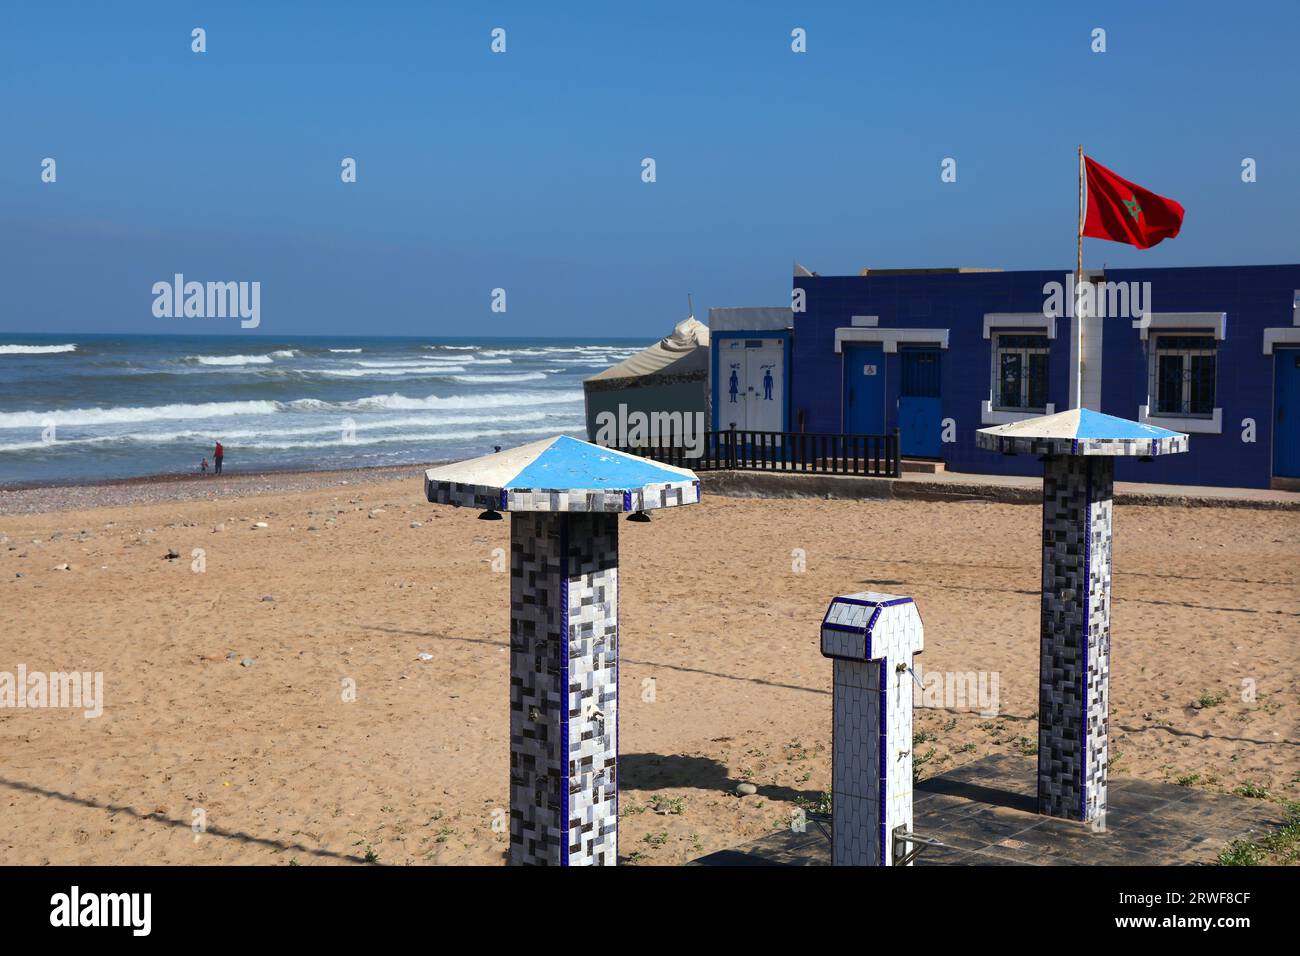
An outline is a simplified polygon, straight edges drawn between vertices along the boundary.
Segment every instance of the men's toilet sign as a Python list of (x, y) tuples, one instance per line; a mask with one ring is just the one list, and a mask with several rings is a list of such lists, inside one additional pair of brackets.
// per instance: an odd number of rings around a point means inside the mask
[(832, 825), (832, 865), (892, 865), (895, 829), (912, 830), (912, 751), (913, 657), (923, 651), (923, 623), (912, 597), (870, 592), (863, 592), (834, 598), (821, 625), (821, 653), (833, 660)]

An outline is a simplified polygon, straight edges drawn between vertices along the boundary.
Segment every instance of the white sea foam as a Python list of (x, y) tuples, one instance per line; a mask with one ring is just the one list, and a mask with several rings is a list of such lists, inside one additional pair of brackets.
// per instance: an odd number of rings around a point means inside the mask
[(364, 350), (360, 348), (338, 349), (331, 348), (328, 351), (332, 353), (360, 353)]
[[(358, 434), (376, 435), (396, 429), (416, 427), (424, 428), (482, 424), (512, 425), (525, 422), (542, 422), (553, 416), (543, 412), (512, 413), (504, 414), (437, 414), (399, 417), (395, 418), (362, 417), (354, 422)], [(336, 442), (341, 432), (338, 422), (324, 425), (284, 428), (252, 428), (222, 431), (223, 440), (232, 443), (245, 439), (270, 439), (306, 435), (332, 435)], [(189, 431), (153, 435), (125, 436), (131, 439), (163, 442), (207, 438), (208, 432)]]
[(438, 364), (460, 364), (471, 363), (475, 365), (491, 365), (512, 364), (513, 360), (508, 358), (481, 358), (477, 356), (431, 356), (418, 359), (371, 361), (356, 360), (356, 364), (366, 367), (391, 367), (414, 366), (427, 366), (431, 363)]
[[(584, 398), (581, 390), (551, 391), (536, 391), (441, 397), (433, 394), (423, 398), (412, 398), (397, 394), (371, 396), (347, 404), (357, 408), (385, 408), (399, 410), (432, 409), (444, 408), (453, 409), (505, 408), (517, 406), (531, 406), (547, 404), (563, 404), (580, 402)], [(309, 399), (304, 401), (313, 402), (317, 400)]]
[[(514, 427), (431, 432), (427, 433), (402, 433), (387, 435), (368, 434), (361, 429), (357, 430), (351, 445), (368, 445), (398, 443), (424, 443), (429, 444), (495, 437), (550, 434), (579, 431), (584, 427), (582, 423), (570, 420), (544, 425), (514, 428)], [(321, 441), (259, 442), (241, 444), (237, 448), (251, 450), (279, 450), (321, 448), (338, 448), (341, 444), (338, 439), (320, 440)]]
[(43, 346), (9, 344), (0, 346), (0, 355), (13, 354), (17, 355), (32, 354), (48, 354), (74, 352), (78, 349), (76, 344), (67, 344)]
[(223, 356), (187, 356), (183, 361), (201, 365), (216, 366), (239, 366), (257, 364), (270, 364), (274, 361), (270, 355), (227, 355)]
[(40, 429), (51, 423), (57, 426), (91, 426), (142, 422), (223, 419), (233, 416), (273, 415), (280, 411), (351, 410), (379, 409), (409, 410), (511, 408), (576, 403), (582, 401), (583, 393), (577, 390), (557, 390), (440, 397), (432, 394), (423, 398), (408, 397), (396, 393), (370, 396), (347, 402), (330, 402), (312, 398), (300, 399), (286, 402), (256, 401), (217, 402), (155, 406), (34, 410), (0, 413), (0, 429), (34, 428)]
[(392, 368), (458, 366), (467, 361), (472, 361), (472, 359), (450, 359), (425, 358), (421, 359), (385, 360), (368, 361), (356, 359), (355, 364), (367, 368)]
[(274, 414), (279, 408), (279, 403), (268, 401), (241, 401), (189, 404), (176, 404), (160, 406), (63, 409), (43, 411), (27, 410), (18, 412), (0, 413), (0, 428), (43, 428), (52, 423), (57, 426), (79, 426), (154, 421), (220, 418), (229, 416)]
[[(143, 431), (60, 439), (51, 443), (35, 440), (0, 443), (0, 453), (39, 450), (56, 451), (60, 449), (91, 445), (119, 444), (160, 445), (193, 443), (204, 448), (217, 438), (233, 450), (249, 447), (297, 447), (293, 445), (273, 445), (278, 440), (306, 436), (329, 436), (321, 441), (302, 443), (303, 447), (320, 447), (342, 443), (340, 423), (332, 422), (328, 424), (286, 428), (266, 427), (195, 429), (175, 431)], [(364, 418), (356, 422), (357, 443), (409, 440), (400, 434), (391, 434), (394, 430), (408, 428), (446, 428), (456, 426), (489, 424), (509, 428), (525, 423), (538, 423), (554, 419), (554, 414), (535, 412), (484, 414), (436, 414), (387, 418)], [(562, 430), (569, 426), (563, 422), (552, 422), (539, 430)], [(449, 439), (460, 433), (437, 432), (432, 434)]]
[(399, 368), (334, 369), (326, 369), (312, 370), (316, 374), (337, 377), (360, 378), (376, 376), (437, 376), (466, 371), (464, 366), (421, 365), (413, 367)]
[(487, 374), (475, 374), (451, 375), (453, 381), (463, 384), (488, 384), (544, 380), (548, 376), (543, 372), (523, 372), (519, 373)]
[(291, 358), (297, 356), (299, 351), (292, 349), (285, 350), (277, 350), (270, 353), (270, 358)]
[(63, 440), (53, 443), (49, 443), (39, 440), (5, 443), (0, 443), (0, 453), (24, 452), (38, 450), (55, 450), (68, 446), (82, 446), (92, 444), (110, 442), (116, 440), (111, 436), (99, 436), (90, 438)]

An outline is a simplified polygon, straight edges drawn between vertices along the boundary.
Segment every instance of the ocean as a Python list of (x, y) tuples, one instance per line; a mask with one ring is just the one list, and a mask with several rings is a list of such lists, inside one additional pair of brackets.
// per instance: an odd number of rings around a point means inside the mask
[(0, 485), (70, 482), (196, 472), (218, 439), (225, 446), (225, 472), (366, 467), (473, 457), (554, 434), (585, 437), (582, 380), (650, 344), (650, 340), (256, 337), (248, 335), (200, 336), (26, 335), (0, 332)]

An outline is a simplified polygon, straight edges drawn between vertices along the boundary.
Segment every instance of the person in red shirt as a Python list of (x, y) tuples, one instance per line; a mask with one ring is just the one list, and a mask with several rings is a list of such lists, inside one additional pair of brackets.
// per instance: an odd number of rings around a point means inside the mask
[(224, 454), (224, 449), (221, 443), (217, 440), (213, 454), (214, 462), (214, 474), (221, 474)]

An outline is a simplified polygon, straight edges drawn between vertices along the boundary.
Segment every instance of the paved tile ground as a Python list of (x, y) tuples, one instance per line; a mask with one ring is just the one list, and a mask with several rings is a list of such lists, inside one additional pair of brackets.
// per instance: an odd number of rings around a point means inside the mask
[[(839, 474), (812, 474), (760, 470), (756, 471), (708, 471), (700, 473), (704, 495), (770, 498), (797, 498), (804, 497), (858, 499), (882, 498), (966, 501), (984, 500), (1011, 503), (1041, 503), (1042, 477), (1004, 476), (944, 472), (937, 474), (904, 473), (900, 479)], [(1228, 488), (1119, 482), (1115, 484), (1115, 503), (1122, 505), (1167, 505), (1193, 507), (1232, 507), (1291, 511), (1300, 510), (1300, 492), (1272, 489)]]
[[(994, 754), (917, 784), (914, 793), (914, 832), (940, 841), (944, 847), (925, 847), (916, 865), (1166, 865), (1211, 864), (1234, 839), (1256, 839), (1284, 824), (1277, 804), (1133, 778), (1110, 778), (1105, 832), (1095, 832), (1086, 824), (1041, 816), (1034, 811), (1036, 758)], [(781, 831), (729, 850), (720, 851), (693, 861), (699, 865), (830, 865), (830, 821), (816, 816), (803, 834)]]
[[(1300, 492), (1277, 489), (1245, 488), (1129, 482), (1115, 482), (1114, 489), (1117, 498), (1138, 503), (1149, 500), (1154, 503), (1186, 501), (1202, 504), (1295, 508), (1300, 507)], [(1042, 480), (1040, 476), (1019, 476), (991, 475), (945, 471), (938, 474), (905, 473), (900, 480), (920, 485), (947, 486), (957, 491), (966, 486), (982, 486), (1004, 489), (1020, 489), (1041, 494)]]

